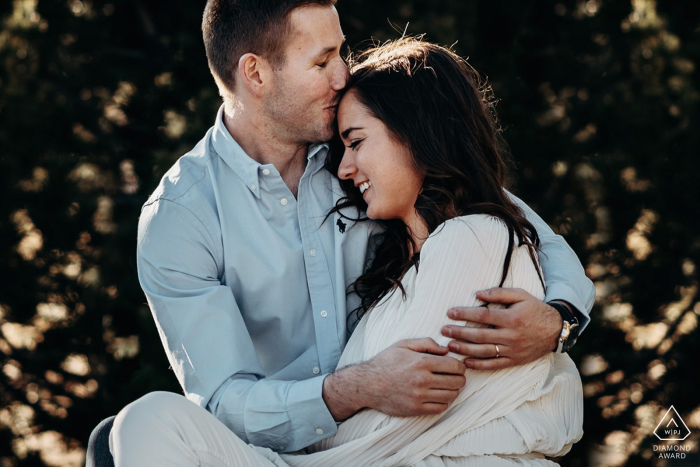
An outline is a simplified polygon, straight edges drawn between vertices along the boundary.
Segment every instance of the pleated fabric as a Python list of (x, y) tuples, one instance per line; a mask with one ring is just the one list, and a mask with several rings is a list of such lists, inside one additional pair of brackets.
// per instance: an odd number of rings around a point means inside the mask
[[(495, 371), (466, 371), (467, 383), (454, 403), (440, 415), (404, 418), (392, 417), (373, 410), (362, 411), (340, 425), (337, 434), (308, 448), (305, 453), (279, 455), (267, 449), (255, 448), (256, 452), (278, 466), (311, 467), (315, 466), (352, 467), (369, 465), (430, 467), (515, 466), (556, 466), (544, 456), (558, 457), (567, 453), (582, 436), (583, 397), (580, 376), (568, 355), (552, 353), (526, 365)], [(398, 290), (386, 297), (361, 320), (341, 356), (338, 368), (370, 359), (386, 348), (403, 339), (431, 337), (442, 346), (450, 341), (439, 332), (445, 324), (465, 324), (447, 318), (446, 311), (453, 306), (478, 306), (477, 291), (496, 286), (500, 283), (508, 245), (508, 231), (501, 220), (487, 215), (472, 215), (451, 219), (441, 226), (424, 242), (419, 267), (410, 269), (402, 280), (406, 296)], [(537, 267), (524, 246), (514, 250), (504, 286), (524, 289), (541, 300), (545, 297)], [(451, 353), (454, 358), (464, 358)]]

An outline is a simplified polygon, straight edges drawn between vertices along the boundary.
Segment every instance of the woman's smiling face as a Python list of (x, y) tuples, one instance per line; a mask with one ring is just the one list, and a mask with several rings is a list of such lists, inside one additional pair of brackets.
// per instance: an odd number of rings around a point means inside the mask
[(414, 206), (422, 184), (423, 176), (414, 166), (409, 149), (392, 135), (382, 121), (378, 119), (358, 100), (355, 92), (351, 89), (343, 98), (338, 109), (338, 120), (339, 130), (345, 149), (338, 171), (339, 178), (346, 180), (353, 180), (355, 187), (363, 193), (363, 198), (368, 205), (367, 216), (372, 219), (401, 219), (408, 225), (412, 224), (417, 215)]

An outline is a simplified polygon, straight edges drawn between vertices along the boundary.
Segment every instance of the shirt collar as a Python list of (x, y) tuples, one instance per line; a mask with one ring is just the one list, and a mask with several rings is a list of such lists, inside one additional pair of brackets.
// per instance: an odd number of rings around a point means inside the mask
[[(234, 139), (226, 127), (223, 120), (224, 105), (222, 105), (217, 113), (212, 135), (213, 146), (218, 155), (224, 160), (246, 185), (257, 198), (260, 198), (259, 173), (266, 168), (273, 171), (274, 167), (272, 164), (262, 165), (247, 155), (243, 149)], [(313, 159), (317, 159), (315, 166), (325, 161), (325, 156), (330, 148), (327, 142), (310, 145), (308, 150), (307, 159), (310, 163)], [(312, 164), (308, 163), (306, 171), (310, 169)]]

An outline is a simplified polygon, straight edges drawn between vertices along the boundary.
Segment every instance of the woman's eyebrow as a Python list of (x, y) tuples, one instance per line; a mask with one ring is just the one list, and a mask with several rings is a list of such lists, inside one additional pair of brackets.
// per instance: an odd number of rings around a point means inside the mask
[(341, 137), (344, 139), (346, 139), (352, 131), (364, 129), (361, 127), (352, 127), (345, 130), (341, 133)]

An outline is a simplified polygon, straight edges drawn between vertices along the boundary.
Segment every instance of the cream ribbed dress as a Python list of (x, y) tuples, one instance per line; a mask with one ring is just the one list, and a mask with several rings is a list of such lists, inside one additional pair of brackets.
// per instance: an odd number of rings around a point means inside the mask
[[(535, 466), (556, 465), (543, 456), (563, 456), (582, 435), (583, 396), (579, 374), (568, 355), (551, 353), (538, 360), (518, 367), (495, 371), (466, 371), (467, 382), (456, 401), (440, 415), (403, 418), (388, 416), (374, 410), (362, 411), (340, 425), (337, 434), (308, 448), (306, 455), (284, 454), (280, 456), (267, 449), (253, 448), (276, 466), (321, 467), (351, 467), (371, 465), (436, 467), (449, 466)], [(508, 244), (508, 231), (500, 219), (485, 215), (473, 215), (451, 219), (440, 226), (423, 244), (419, 268), (411, 268), (402, 280), (407, 296), (397, 291), (385, 298), (363, 317), (341, 356), (338, 368), (370, 359), (401, 339), (431, 337), (439, 344), (446, 345), (449, 339), (441, 335), (441, 328), (447, 324), (465, 324), (447, 318), (446, 311), (453, 306), (478, 306), (477, 291), (499, 285)], [(544, 299), (544, 291), (526, 247), (515, 248), (504, 286), (524, 289), (540, 299)]]

